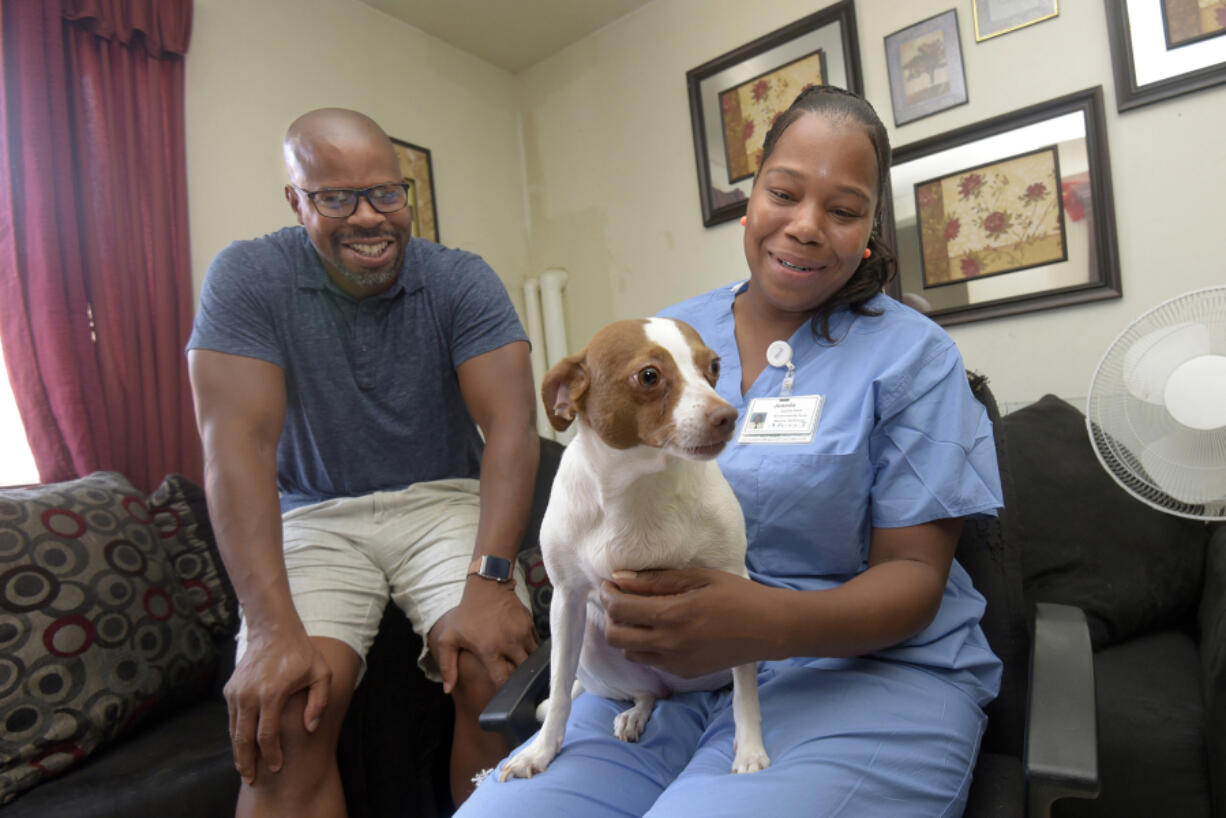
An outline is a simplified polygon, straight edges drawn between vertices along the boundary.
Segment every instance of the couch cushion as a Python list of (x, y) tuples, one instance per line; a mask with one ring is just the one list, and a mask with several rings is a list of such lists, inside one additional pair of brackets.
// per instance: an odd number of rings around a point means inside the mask
[(1161, 815), (1183, 818), (1210, 818), (1211, 813), (1206, 768), (1197, 646), (1188, 634), (1177, 631), (1162, 631), (1102, 650), (1094, 655), (1100, 794), (1096, 800), (1069, 799), (1056, 803), (1054, 818), (1154, 818)]
[(200, 621), (208, 628), (215, 639), (236, 635), (239, 623), (236, 595), (230, 583), (216, 545), (208, 515), (204, 492), (200, 487), (180, 474), (169, 474), (148, 499), (150, 510), (163, 548), (171, 559), (176, 573), (188, 596)]
[(1005, 416), (1001, 423), (1013, 475), (1015, 495), (1012, 511), (1020, 546), (1027, 602), (1048, 601), (1074, 605), (1085, 609), (1095, 649), (1186, 620), (1193, 609), (1201, 589), (1206, 531), (1204, 524), (1160, 512), (1132, 497), (1106, 473), (1092, 450), (1081, 411), (1051, 394), (1036, 403)]
[(69, 482), (0, 493), (0, 695), (0, 804), (49, 776), (59, 774), (154, 713), (197, 693), (212, 677), (216, 649), (175, 571), (145, 498), (120, 474), (101, 472)]
[(1226, 814), (1226, 523), (1217, 525), (1207, 550), (1206, 563), (1206, 576), (1199, 614), (1201, 649), (1201, 682), (1205, 705), (1205, 730), (1211, 783), (1214, 801), (1219, 814)]
[(159, 721), (141, 726), (118, 746), (91, 756), (69, 774), (33, 788), (2, 809), (3, 818), (51, 818), (56, 815), (83, 818), (213, 818), (234, 815), (240, 781), (233, 764), (228, 731), (227, 707), (221, 699), (198, 702)]

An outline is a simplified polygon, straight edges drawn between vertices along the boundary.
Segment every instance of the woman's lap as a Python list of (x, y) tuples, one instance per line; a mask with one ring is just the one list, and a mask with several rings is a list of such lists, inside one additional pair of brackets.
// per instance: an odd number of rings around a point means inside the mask
[(769, 662), (759, 675), (764, 739), (773, 764), (763, 772), (731, 775), (733, 727), (730, 691), (683, 694), (659, 701), (639, 743), (627, 744), (612, 737), (612, 718), (628, 705), (585, 694), (575, 701), (562, 749), (546, 771), (531, 779), (496, 782), (497, 772), (481, 785), (461, 810), (460, 816), (650, 816), (654, 817), (762, 814), (841, 816), (955, 816), (961, 813), (984, 721), (982, 712), (966, 693), (937, 676), (915, 667), (873, 660), (822, 661), (818, 667)]

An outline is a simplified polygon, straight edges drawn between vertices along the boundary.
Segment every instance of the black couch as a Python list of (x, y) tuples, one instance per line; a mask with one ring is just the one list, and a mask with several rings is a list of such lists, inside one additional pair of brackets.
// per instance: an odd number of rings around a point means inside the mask
[[(65, 765), (46, 777), (17, 753), (12, 729), (0, 738), (0, 794), (21, 778), (25, 787), (0, 808), (3, 818), (166, 818), (221, 818), (233, 815), (239, 784), (230, 753), (227, 712), (221, 691), (233, 668), (238, 608), (213, 541), (202, 490), (177, 474), (146, 498), (119, 474), (98, 473), (67, 484), (0, 492), (0, 550), (5, 548), (0, 593), (32, 584), (49, 553), (46, 547), (29, 548), (47, 537), (40, 519), (50, 509), (62, 507), (87, 523), (74, 542), (100, 556), (120, 536), (133, 540), (146, 555), (143, 575), (133, 577), (139, 597), (152, 587), (173, 588), (175, 638), (204, 639), (189, 668), (153, 691), (136, 691), (90, 730), (94, 744), (81, 761), (69, 764), (69, 755), (51, 753)], [(338, 754), (350, 818), (450, 815), (453, 810), (447, 781), (454, 712), (449, 698), (416, 667), (421, 642), (398, 607), (388, 605), (370, 653), (365, 677), (355, 694), (340, 739)], [(533, 511), (521, 556), (535, 594), (538, 621), (547, 620), (549, 589), (534, 545), (562, 446), (544, 440)], [(47, 619), (14, 629), (0, 595), (0, 659), (40, 653), (26, 636)], [(0, 717), (7, 721), (43, 693), (6, 685), (0, 664), (0, 703), (14, 709)], [(33, 725), (28, 739), (52, 750), (63, 741), (34, 735)], [(12, 564), (35, 566), (29, 578), (11, 576)], [(108, 564), (68, 566), (107, 573)], [(124, 551), (135, 570), (141, 560)], [(64, 559), (51, 554), (52, 569)]]

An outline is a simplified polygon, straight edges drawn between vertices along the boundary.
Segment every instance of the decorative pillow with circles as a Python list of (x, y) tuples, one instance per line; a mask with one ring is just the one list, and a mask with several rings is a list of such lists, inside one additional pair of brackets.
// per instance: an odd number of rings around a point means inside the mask
[[(216, 651), (207, 625), (214, 606), (176, 574), (172, 550), (195, 520), (180, 520), (174, 535), (164, 510), (160, 528), (145, 497), (118, 473), (100, 472), (72, 481), (26, 489), (0, 491), (0, 805), (45, 778), (63, 772), (149, 715), (197, 693), (212, 677)], [(203, 581), (206, 569), (199, 565), (198, 579)]]

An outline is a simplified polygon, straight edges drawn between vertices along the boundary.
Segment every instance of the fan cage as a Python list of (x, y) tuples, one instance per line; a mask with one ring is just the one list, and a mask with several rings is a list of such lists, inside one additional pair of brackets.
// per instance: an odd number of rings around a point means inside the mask
[[(1196, 431), (1180, 426), (1163, 407), (1136, 398), (1128, 391), (1124, 370), (1125, 356), (1134, 343), (1154, 332), (1180, 324), (1200, 323), (1209, 329), (1209, 353), (1226, 356), (1226, 287), (1218, 286), (1192, 291), (1163, 302), (1135, 319), (1108, 348), (1091, 379), (1086, 415), (1087, 430), (1099, 462), (1121, 487), (1150, 506), (1167, 513), (1198, 520), (1226, 520), (1226, 497), (1199, 497), (1200, 475), (1209, 472), (1216, 474), (1226, 467), (1226, 429)], [(1157, 465), (1167, 470), (1165, 482), (1170, 492), (1153, 479), (1137, 455), (1169, 434), (1179, 434), (1186, 451), (1197, 453), (1195, 463), (1157, 457)]]

